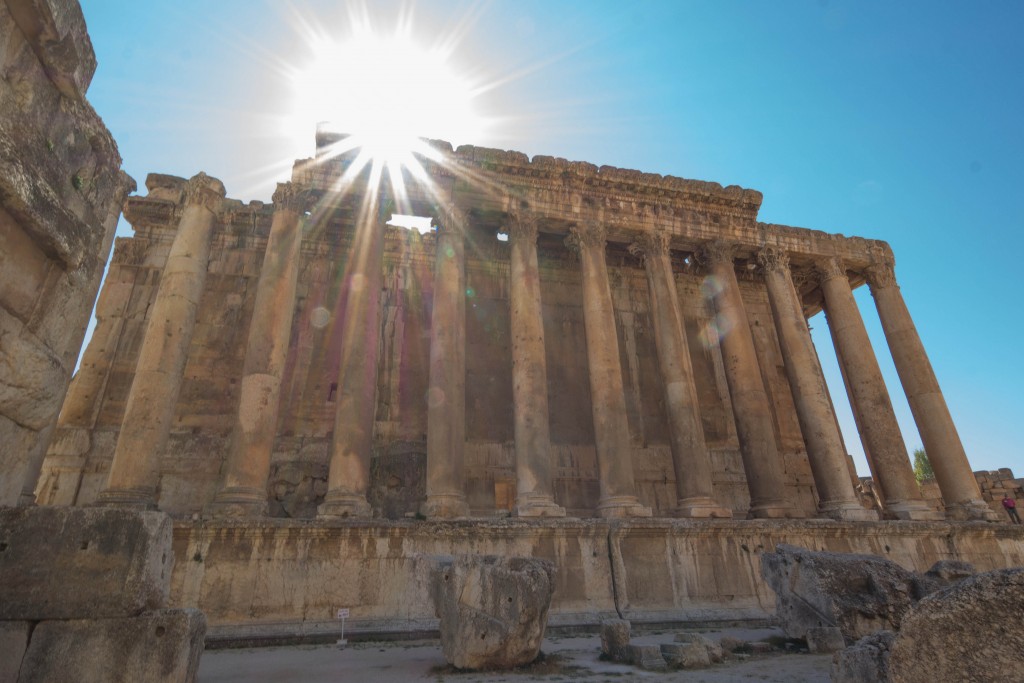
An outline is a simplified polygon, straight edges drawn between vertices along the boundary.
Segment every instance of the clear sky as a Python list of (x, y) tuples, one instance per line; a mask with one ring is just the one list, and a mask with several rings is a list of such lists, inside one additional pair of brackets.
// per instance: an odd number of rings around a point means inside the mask
[[(1024, 476), (1020, 439), (1024, 420), (1021, 300), (1024, 289), (1024, 192), (1024, 3), (924, 1), (597, 1), (396, 2), (372, 0), (366, 13), (377, 36), (393, 37), (401, 17), (408, 42), (427, 48), (443, 45), (450, 68), (473, 83), (472, 105), (480, 125), (458, 125), (448, 137), (452, 143), (498, 147), (753, 188), (765, 193), (759, 220), (887, 240), (897, 256), (897, 276), (975, 470), (1009, 467)], [(362, 5), (340, 1), (295, 3), (240, 0), (154, 2), (85, 0), (83, 6), (99, 65), (88, 96), (118, 141), (126, 169), (142, 186), (149, 171), (190, 176), (202, 170), (223, 180), (232, 198), (269, 200), (275, 182), (287, 179), (291, 161), (313, 155), (313, 123), (328, 116), (295, 108), (304, 95), (295, 79), (315, 59), (312, 36), (343, 43), (352, 38)], [(866, 287), (856, 292), (910, 449), (921, 446)], [(394, 42), (337, 57), (337, 66), (317, 75), (318, 92), (336, 92), (346, 102), (353, 74), (367, 73), (399, 51)], [(862, 474), (868, 474), (823, 319), (810, 321), (848, 445)], [(377, 78), (377, 89), (390, 85), (395, 108), (444, 112), (445, 102), (393, 75)]]

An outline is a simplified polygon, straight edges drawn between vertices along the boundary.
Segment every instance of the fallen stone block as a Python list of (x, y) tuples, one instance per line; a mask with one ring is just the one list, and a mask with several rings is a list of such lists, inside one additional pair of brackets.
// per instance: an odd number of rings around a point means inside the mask
[(707, 646), (702, 642), (665, 643), (660, 646), (662, 656), (670, 667), (675, 668), (690, 669), (705, 668), (712, 665)]
[(847, 640), (853, 641), (882, 629), (897, 630), (905, 612), (910, 608), (917, 581), (916, 575), (893, 562), (877, 556), (811, 551), (785, 544), (777, 546), (775, 553), (764, 553), (761, 557), (762, 575), (776, 594), (776, 613), (782, 627), (790, 638), (806, 638), (808, 628), (838, 626)]
[(747, 649), (749, 644), (745, 641), (728, 635), (723, 635), (720, 639), (719, 643), (721, 648), (726, 652), (733, 653), (739, 650)]
[(447, 662), (460, 669), (506, 669), (530, 663), (537, 657), (544, 634), (554, 588), (555, 567), (550, 561), (528, 558), (488, 556), (460, 556), (438, 566), (433, 573), (431, 587), (436, 613), (439, 618), (442, 650)]
[(1001, 682), (1020, 674), (1021, 657), (1024, 652), (1024, 631), (1021, 627), (1020, 617), (1024, 612), (1024, 568), (1019, 567), (978, 574), (923, 599), (908, 612), (892, 646), (889, 661), (891, 680), (901, 683), (962, 680), (968, 671), (972, 682)]
[(616, 661), (625, 661), (625, 650), (630, 644), (631, 623), (627, 620), (619, 619), (608, 619), (602, 621), (600, 631), (602, 651), (605, 655)]
[(29, 635), (31, 631), (31, 624), (26, 621), (12, 621), (10, 622), (0, 622), (0, 683), (13, 683), (17, 680), (22, 661), (28, 645)]
[(890, 650), (897, 634), (887, 629), (860, 639), (852, 645), (834, 654), (831, 669), (831, 683), (889, 683), (889, 664)]
[(654, 671), (666, 671), (668, 667), (666, 661), (662, 655), (660, 646), (656, 645), (631, 645), (626, 646), (626, 661), (642, 669)]
[(40, 622), (33, 631), (17, 683), (49, 683), (57, 681), (75, 681), (81, 683), (191, 683), (195, 678), (204, 644), (206, 621), (202, 612), (192, 609), (179, 610), (159, 610), (128, 618), (94, 619)]
[(699, 643), (705, 648), (712, 663), (718, 663), (722, 661), (723, 657), (723, 649), (719, 644), (708, 638), (700, 634), (692, 633), (677, 633), (674, 640), (679, 643)]
[(171, 520), (161, 512), (139, 512), (102, 508), (21, 507), (0, 509), (0, 620), (40, 620), (126, 617), (166, 606), (173, 562)]
[(813, 627), (807, 629), (806, 639), (808, 647), (809, 653), (833, 653), (842, 650), (847, 646), (841, 630), (837, 627)]

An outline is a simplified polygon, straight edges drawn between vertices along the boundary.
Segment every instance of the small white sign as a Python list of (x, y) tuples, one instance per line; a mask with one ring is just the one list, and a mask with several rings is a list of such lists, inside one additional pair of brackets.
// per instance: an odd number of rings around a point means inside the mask
[(339, 608), (337, 611), (337, 619), (344, 619), (349, 618), (350, 614), (349, 608)]

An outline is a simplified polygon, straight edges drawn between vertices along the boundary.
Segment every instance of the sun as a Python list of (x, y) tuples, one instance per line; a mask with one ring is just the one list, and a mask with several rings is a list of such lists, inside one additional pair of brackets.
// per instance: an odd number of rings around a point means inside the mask
[(378, 166), (386, 166), (393, 173), (414, 163), (414, 154), (430, 154), (422, 138), (455, 141), (477, 141), (483, 137), (484, 119), (477, 113), (474, 100), (478, 91), (471, 79), (459, 73), (452, 61), (452, 48), (450, 42), (428, 47), (417, 41), (407, 21), (390, 35), (381, 34), (368, 24), (356, 25), (349, 36), (338, 38), (320, 34), (308, 36), (305, 42), (309, 50), (308, 62), (293, 71), (294, 104), (290, 125), (296, 130), (304, 129), (306, 137), (317, 125), (349, 136), (345, 149), (358, 148), (361, 155)]

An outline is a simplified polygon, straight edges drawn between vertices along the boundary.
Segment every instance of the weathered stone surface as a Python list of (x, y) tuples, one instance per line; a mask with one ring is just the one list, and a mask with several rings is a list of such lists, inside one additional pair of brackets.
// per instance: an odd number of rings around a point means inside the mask
[(206, 624), (203, 614), (195, 609), (160, 610), (129, 618), (42, 621), (34, 628), (17, 683), (49, 683), (59, 681), (79, 681), (83, 683), (191, 683), (195, 678), (204, 644)]
[(118, 510), (90, 508), (0, 508), (0, 620), (38, 620), (135, 616), (145, 610), (166, 607), (173, 561), (171, 542), (172, 526), (168, 516), (157, 512), (139, 514)]
[(0, 683), (11, 683), (17, 681), (21, 663), (28, 646), (31, 623), (27, 621), (0, 621)]
[(836, 652), (845, 648), (846, 643), (841, 630), (837, 627), (812, 627), (807, 629), (806, 638), (808, 648), (811, 653), (829, 653)]
[(958, 560), (942, 560), (937, 562), (926, 572), (917, 576), (917, 581), (915, 585), (915, 598), (919, 599), (929, 594), (952, 585), (964, 579), (977, 573), (973, 565), (967, 562)]
[(883, 630), (862, 638), (852, 645), (834, 654), (831, 672), (832, 683), (887, 683), (889, 679), (889, 667), (890, 651), (897, 634), (888, 630)]
[(1024, 651), (1024, 630), (1021, 626), (1021, 616), (1024, 612), (1024, 567), (994, 571), (973, 576), (923, 599), (908, 612), (892, 646), (889, 661), (891, 680), (900, 683), (917, 683), (959, 680), (967, 673), (971, 680), (984, 683), (1005, 681), (1019, 675)]
[(666, 661), (662, 655), (660, 646), (656, 645), (639, 645), (631, 644), (625, 647), (624, 661), (634, 665), (642, 669), (654, 671), (666, 671), (668, 667)]
[(696, 643), (701, 645), (707, 652), (709, 658), (712, 663), (717, 663), (722, 661), (723, 657), (723, 649), (721, 645), (700, 634), (694, 633), (677, 633), (674, 640), (678, 643)]
[(625, 650), (630, 642), (631, 623), (627, 620), (619, 619), (608, 619), (601, 622), (600, 632), (602, 651), (605, 655), (615, 660), (625, 660)]
[(684, 643), (674, 643), (660, 644), (661, 653), (667, 663), (671, 667), (687, 669), (705, 668), (711, 665), (712, 661), (710, 655), (709, 649), (703, 642), (693, 641)]
[(804, 639), (810, 627), (839, 626), (845, 638), (852, 641), (881, 629), (898, 629), (903, 615), (912, 603), (915, 580), (914, 574), (893, 562), (877, 556), (808, 551), (797, 547), (780, 544), (774, 553), (764, 553), (761, 558), (762, 575), (776, 595), (776, 613), (787, 636)]
[(487, 556), (459, 556), (435, 569), (431, 586), (436, 612), (439, 618), (442, 650), (447, 661), (459, 669), (502, 669), (527, 664), (537, 657), (547, 624), (547, 615), (554, 590), (555, 566), (550, 561), (528, 558)]
[(732, 653), (745, 648), (748, 647), (748, 643), (741, 639), (726, 635), (720, 639), (720, 646), (724, 652)]

